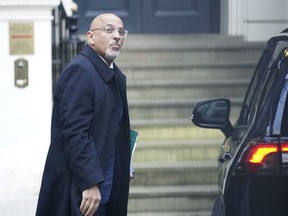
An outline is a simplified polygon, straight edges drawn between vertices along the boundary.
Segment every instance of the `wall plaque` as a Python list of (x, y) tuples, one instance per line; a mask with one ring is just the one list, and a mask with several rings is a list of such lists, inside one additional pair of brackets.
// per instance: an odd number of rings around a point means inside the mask
[(10, 51), (10, 55), (33, 55), (34, 53), (34, 26), (33, 22), (10, 22), (9, 25), (9, 31)]

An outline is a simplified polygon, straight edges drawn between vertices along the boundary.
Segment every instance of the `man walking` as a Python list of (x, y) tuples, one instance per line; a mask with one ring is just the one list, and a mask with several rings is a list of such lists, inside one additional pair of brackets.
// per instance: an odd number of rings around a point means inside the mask
[(80, 55), (70, 62), (62, 72), (55, 88), (51, 130), (51, 141), (43, 175), (41, 188), (36, 212), (36, 216), (126, 216), (129, 190), (130, 140), (130, 127), (126, 91), (126, 78), (113, 61), (119, 54), (125, 38), (128, 32), (124, 28), (122, 20), (114, 14), (103, 14), (96, 17), (90, 25), (90, 30), (86, 33), (87, 43)]

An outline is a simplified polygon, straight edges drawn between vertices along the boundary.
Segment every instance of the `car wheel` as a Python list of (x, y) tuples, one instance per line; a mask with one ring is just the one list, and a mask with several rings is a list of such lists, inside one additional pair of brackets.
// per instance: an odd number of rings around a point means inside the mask
[(220, 196), (221, 195), (218, 195), (214, 203), (212, 211), (212, 215), (210, 216), (225, 216), (224, 207), (224, 205)]

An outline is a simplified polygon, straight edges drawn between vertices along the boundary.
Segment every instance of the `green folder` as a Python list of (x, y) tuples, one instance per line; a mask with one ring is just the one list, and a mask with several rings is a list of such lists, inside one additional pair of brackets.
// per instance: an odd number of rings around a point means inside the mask
[(131, 129), (130, 132), (130, 149), (131, 159), (133, 155), (136, 148), (136, 146), (138, 138), (138, 131), (134, 130)]
[(132, 130), (131, 128), (130, 133), (130, 152), (131, 156), (130, 165), (130, 178), (133, 179), (134, 175), (133, 162), (132, 162), (134, 151), (135, 151), (138, 138), (138, 132), (136, 130)]

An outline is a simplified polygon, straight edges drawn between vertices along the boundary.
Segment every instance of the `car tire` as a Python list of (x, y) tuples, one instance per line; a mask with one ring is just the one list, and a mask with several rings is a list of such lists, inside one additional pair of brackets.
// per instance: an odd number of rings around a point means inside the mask
[(224, 205), (220, 196), (219, 194), (216, 198), (216, 199), (214, 203), (211, 216), (225, 216), (224, 207)]

